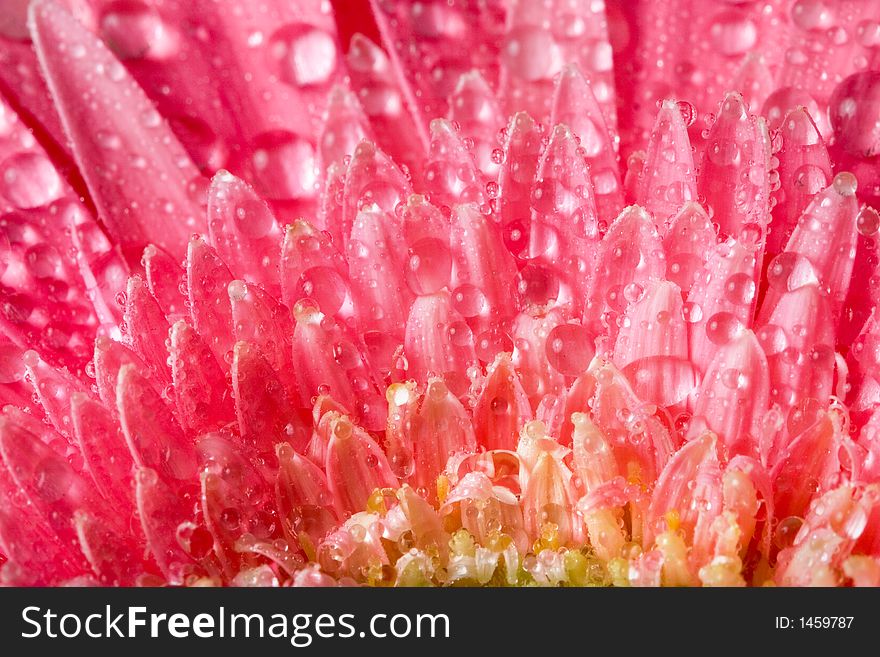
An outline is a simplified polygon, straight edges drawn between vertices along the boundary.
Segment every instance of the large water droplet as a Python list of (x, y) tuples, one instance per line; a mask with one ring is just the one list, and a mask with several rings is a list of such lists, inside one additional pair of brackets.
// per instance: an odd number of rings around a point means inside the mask
[(754, 299), (756, 288), (755, 282), (750, 274), (744, 273), (737, 273), (729, 277), (725, 285), (725, 296), (732, 303), (740, 305), (750, 305)]
[(344, 303), (348, 292), (348, 287), (345, 281), (336, 270), (330, 267), (319, 266), (308, 269), (301, 275), (298, 285), (299, 294), (315, 301), (322, 312), (328, 315), (332, 315), (339, 311)]
[(17, 153), (0, 164), (0, 193), (16, 207), (22, 209), (30, 209), (40, 207), (58, 199), (62, 193), (62, 182), (51, 162), (44, 155), (37, 153)]
[(718, 345), (724, 345), (733, 341), (739, 337), (744, 329), (743, 325), (737, 317), (731, 313), (725, 312), (719, 312), (709, 318), (706, 324), (706, 334), (710, 341)]
[(712, 43), (716, 50), (723, 55), (732, 56), (741, 55), (754, 47), (757, 39), (757, 27), (748, 15), (738, 10), (731, 10), (717, 15), (712, 22), (709, 35)]
[(823, 0), (798, 0), (792, 5), (791, 14), (793, 23), (803, 30), (826, 30), (832, 27), (835, 22), (834, 8), (831, 5)]
[(868, 206), (864, 206), (859, 212), (857, 216), (857, 228), (860, 234), (868, 237), (876, 234), (880, 228), (880, 214), (872, 207)]
[(418, 295), (432, 294), (439, 291), (448, 284), (451, 273), (452, 263), (451, 253), (447, 245), (442, 240), (435, 238), (423, 238), (415, 243), (410, 249), (406, 277), (407, 284), (413, 292)]
[(254, 199), (245, 199), (235, 207), (234, 220), (237, 228), (244, 236), (254, 239), (258, 239), (267, 235), (273, 228), (275, 221), (274, 216), (262, 201)]
[(336, 44), (332, 36), (323, 30), (305, 24), (295, 24), (280, 28), (270, 39), (270, 52), (277, 64), (280, 76), (286, 83), (300, 87), (322, 85), (329, 82), (333, 76), (338, 65), (338, 52)]
[(176, 54), (178, 47), (178, 37), (175, 29), (165, 23), (157, 10), (137, 0), (121, 0), (107, 5), (100, 20), (100, 35), (114, 53), (122, 60), (140, 58), (159, 60), (169, 58)]
[(313, 145), (307, 140), (292, 133), (284, 131), (277, 131), (260, 135), (255, 141), (255, 145), (250, 162), (259, 191), (264, 198), (276, 200), (311, 198), (315, 195), (318, 176)]
[(577, 324), (562, 324), (553, 328), (547, 337), (545, 349), (547, 359), (551, 366), (563, 375), (576, 376), (586, 371), (595, 354), (595, 349), (592, 337), (585, 328)]
[(554, 40), (551, 32), (534, 26), (524, 26), (511, 31), (504, 46), (502, 55), (504, 63), (511, 75), (530, 81), (537, 81), (550, 78), (557, 73), (562, 63), (559, 47)]
[(835, 89), (830, 100), (828, 111), (835, 137), (835, 144), (843, 148), (848, 152), (861, 157), (870, 157), (880, 152), (880, 71), (866, 71), (851, 75), (842, 81)]

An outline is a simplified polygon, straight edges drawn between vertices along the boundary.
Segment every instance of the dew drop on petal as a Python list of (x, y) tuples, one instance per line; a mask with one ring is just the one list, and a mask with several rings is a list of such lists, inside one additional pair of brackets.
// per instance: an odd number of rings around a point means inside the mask
[(429, 237), (417, 241), (409, 250), (406, 273), (406, 281), (412, 292), (418, 295), (423, 295), (436, 293), (448, 284), (450, 278), (452, 266), (452, 258), (450, 250), (446, 244), (439, 239)]
[(281, 79), (286, 83), (299, 87), (323, 85), (329, 82), (337, 69), (339, 54), (333, 37), (326, 32), (313, 26), (296, 24), (283, 27), (276, 31), (269, 41), (269, 49), (272, 57), (277, 64)]
[(880, 214), (873, 208), (869, 206), (865, 206), (858, 212), (856, 225), (859, 233), (867, 237), (875, 235), (880, 227)]
[(578, 324), (560, 324), (552, 329), (547, 337), (545, 348), (548, 362), (556, 370), (562, 374), (569, 376), (577, 376), (587, 369), (595, 354), (595, 350), (593, 340), (588, 331)]
[(111, 3), (105, 8), (99, 22), (100, 36), (120, 60), (143, 58), (161, 60), (174, 56), (178, 49), (178, 38), (175, 30), (164, 22), (157, 9), (137, 0), (121, 0)]
[(710, 341), (717, 345), (724, 345), (729, 343), (738, 338), (741, 334), (744, 328), (739, 319), (731, 313), (727, 312), (720, 312), (715, 314), (707, 320), (705, 328), (706, 334)]
[(47, 157), (38, 153), (18, 153), (6, 159), (0, 166), (0, 194), (19, 209), (30, 209), (44, 206), (58, 199), (63, 193), (62, 182), (54, 167)]

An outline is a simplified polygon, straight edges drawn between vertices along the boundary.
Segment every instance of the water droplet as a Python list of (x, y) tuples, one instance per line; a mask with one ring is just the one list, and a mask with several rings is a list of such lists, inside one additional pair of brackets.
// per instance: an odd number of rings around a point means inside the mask
[(676, 101), (676, 106), (684, 121), (685, 125), (689, 127), (693, 125), (696, 119), (697, 112), (695, 106), (686, 100)]
[(800, 530), (803, 524), (803, 519), (795, 516), (790, 516), (780, 521), (774, 533), (774, 542), (779, 549), (783, 549), (791, 546), (794, 542), (796, 536)]
[(511, 75), (530, 81), (548, 80), (560, 70), (562, 59), (558, 44), (554, 40), (551, 32), (534, 26), (522, 26), (511, 31), (508, 36), (503, 48), (502, 57), (503, 61)]
[(595, 354), (594, 342), (588, 331), (583, 327), (577, 324), (562, 324), (553, 328), (548, 335), (545, 348), (547, 360), (552, 367), (563, 375), (576, 376), (586, 371)]
[(44, 206), (60, 198), (63, 192), (62, 182), (51, 162), (44, 155), (37, 153), (18, 153), (6, 159), (0, 166), (0, 193), (18, 209), (30, 209)]
[(834, 189), (842, 196), (852, 196), (855, 194), (857, 187), (857, 182), (856, 178), (852, 173), (846, 172), (841, 172), (836, 175), (833, 180)]
[(466, 318), (476, 317), (481, 315), (488, 310), (488, 301), (482, 291), (476, 286), (469, 284), (465, 284), (457, 287), (452, 296), (454, 309)]
[(157, 9), (149, 6), (137, 0), (121, 0), (110, 4), (105, 9), (99, 23), (101, 37), (112, 51), (122, 60), (140, 58), (159, 60), (167, 59), (175, 55), (178, 49), (178, 37), (174, 28), (164, 22)]
[(253, 150), (250, 157), (249, 168), (253, 171), (254, 181), (261, 196), (269, 200), (288, 200), (314, 197), (318, 180), (318, 173), (315, 160), (315, 151), (313, 145), (307, 140), (287, 131), (275, 131), (262, 134), (255, 139)]
[(689, 323), (696, 323), (701, 321), (703, 317), (703, 312), (701, 306), (694, 302), (685, 302), (682, 307), (682, 314), (685, 321)]
[(406, 273), (406, 281), (411, 290), (418, 295), (423, 295), (436, 293), (448, 284), (450, 278), (452, 265), (452, 257), (449, 248), (442, 240), (435, 238), (423, 238), (415, 243), (411, 248)]
[(323, 266), (308, 268), (301, 276), (298, 285), (298, 293), (313, 300), (324, 314), (333, 315), (341, 309), (347, 297), (348, 287), (341, 275), (334, 268)]
[(826, 30), (833, 26), (835, 21), (835, 17), (833, 7), (823, 0), (798, 0), (792, 5), (791, 12), (792, 20), (795, 25), (803, 30)]
[(264, 237), (271, 231), (275, 224), (275, 219), (268, 207), (261, 201), (257, 199), (246, 199), (239, 203), (235, 208), (233, 215), (236, 228), (245, 236), (252, 239), (258, 239)]
[(750, 274), (742, 273), (737, 273), (729, 277), (725, 285), (725, 296), (732, 303), (740, 305), (750, 305), (754, 299), (756, 288), (755, 282)]
[(730, 10), (717, 15), (712, 22), (709, 36), (713, 45), (718, 52), (727, 56), (735, 56), (743, 54), (753, 48), (757, 40), (757, 27), (750, 17), (744, 12), (739, 10)]
[(875, 235), (880, 227), (880, 214), (873, 208), (869, 206), (862, 207), (857, 216), (857, 228), (859, 233), (867, 237)]
[(738, 338), (744, 329), (743, 325), (737, 317), (731, 313), (725, 312), (719, 312), (709, 318), (706, 324), (706, 334), (710, 341), (718, 345), (724, 345), (729, 343)]
[(517, 285), (517, 290), (523, 303), (542, 306), (556, 299), (559, 295), (560, 283), (559, 277), (555, 270), (548, 265), (531, 262), (520, 272)]
[(331, 35), (324, 31), (315, 27), (303, 24), (284, 26), (274, 33), (270, 40), (270, 52), (277, 65), (281, 79), (287, 83), (299, 87), (314, 86), (327, 84), (332, 78), (338, 66), (338, 52), (335, 41)]

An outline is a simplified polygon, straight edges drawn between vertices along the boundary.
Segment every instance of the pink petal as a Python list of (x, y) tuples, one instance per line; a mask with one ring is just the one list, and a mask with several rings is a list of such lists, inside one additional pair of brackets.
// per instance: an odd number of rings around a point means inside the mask
[(356, 34), (352, 37), (347, 57), (348, 70), (351, 77), (351, 84), (369, 120), (378, 144), (392, 156), (394, 161), (404, 163), (414, 174), (420, 170), (422, 157), (429, 145), (427, 131), (420, 118), (416, 120), (412, 116), (413, 106), (410, 87), (400, 84), (398, 76), (385, 52), (369, 39), (361, 34)]
[(187, 281), (190, 311), (195, 329), (212, 350), (220, 363), (228, 363), (227, 354), (231, 354), (233, 343), (232, 312), (228, 294), (228, 286), (233, 280), (232, 274), (213, 249), (202, 239), (197, 237), (190, 240), (187, 255)]
[(322, 173), (332, 164), (341, 165), (345, 158), (352, 155), (356, 147), (361, 141), (373, 139), (371, 127), (355, 94), (345, 87), (336, 85), (331, 90), (318, 141), (319, 147), (318, 151), (321, 163), (319, 168)]
[(279, 296), (278, 276), (279, 244), (281, 237), (281, 229), (270, 208), (247, 183), (237, 178), (225, 170), (221, 170), (213, 177), (208, 194), (208, 225), (210, 240), (220, 258), (232, 266), (233, 274), (240, 278), (259, 284), (274, 296)]
[(495, 94), (478, 70), (473, 70), (461, 75), (449, 100), (449, 118), (460, 126), (461, 134), (473, 143), (472, 150), (477, 168), (493, 180), (499, 171), (500, 158), (495, 154), (498, 147), (498, 132), (502, 128), (501, 111)]
[(276, 502), (285, 534), (297, 543), (301, 542), (303, 533), (316, 545), (336, 526), (337, 521), (331, 495), (323, 471), (313, 463), (299, 454), (287, 443), (281, 443), (276, 447), (279, 463), (279, 468), (275, 483)]
[(817, 422), (791, 441), (785, 449), (777, 455), (776, 463), (771, 473), (776, 513), (779, 518), (785, 518), (791, 516), (804, 516), (816, 491), (826, 491), (840, 470), (838, 453), (840, 442), (839, 434), (840, 430), (839, 420), (831, 415), (823, 413)]
[(587, 413), (579, 412), (572, 416), (573, 431), (572, 438), (574, 471), (580, 479), (580, 484), (584, 493), (588, 494), (618, 476), (619, 472), (612, 448), (600, 429), (590, 419)]
[(670, 460), (660, 475), (653, 493), (649, 514), (650, 529), (658, 532), (663, 525), (667, 513), (674, 512), (679, 516), (680, 528), (687, 543), (693, 546), (692, 559), (700, 566), (711, 556), (710, 529), (712, 522), (721, 511), (722, 497), (722, 486), (721, 475), (714, 437), (708, 434), (684, 445)]
[(78, 392), (85, 392), (86, 388), (81, 380), (74, 377), (65, 369), (58, 369), (54, 368), (41, 359), (36, 352), (28, 351), (23, 354), (22, 359), (26, 368), (27, 377), (41, 406), (45, 409), (46, 416), (57, 431), (68, 438), (72, 436), (71, 413), (71, 395)]
[(411, 185), (408, 178), (387, 155), (370, 142), (362, 142), (357, 146), (351, 160), (345, 177), (341, 233), (343, 240), (343, 245), (347, 246), (358, 214), (363, 211), (383, 212), (394, 217), (398, 206), (408, 198), (411, 192)]
[(135, 464), (141, 468), (150, 468), (169, 481), (190, 479), (195, 476), (197, 468), (196, 454), (191, 440), (186, 436), (173, 415), (171, 409), (132, 365), (125, 365), (120, 369), (117, 390), (117, 407), (121, 426)]
[[(597, 100), (598, 92), (607, 93), (611, 88), (592, 74), (589, 83), (582, 74), (577, 65), (572, 64), (565, 67), (559, 77), (554, 94), (550, 125), (566, 124), (577, 137), (589, 168), (599, 217), (604, 226), (610, 225), (624, 207), (617, 157), (617, 143), (608, 128), (614, 129), (614, 108), (605, 103), (600, 104)], [(603, 40), (590, 44), (596, 61), (610, 66), (610, 48)]]
[(625, 310), (628, 298), (635, 298), (649, 279), (663, 279), (666, 269), (665, 256), (660, 238), (649, 215), (639, 206), (631, 206), (623, 211), (610, 227), (599, 246), (598, 263), (590, 283), (590, 290), (584, 314), (584, 326), (597, 336), (607, 332), (610, 346), (616, 338), (617, 320)]
[(537, 461), (529, 474), (527, 487), (523, 494), (522, 505), (526, 531), (532, 539), (537, 540), (543, 536), (545, 524), (550, 523), (556, 526), (557, 539), (561, 545), (579, 545), (583, 540), (582, 520), (574, 511), (574, 492), (571, 485), (571, 473), (561, 460), (546, 450), (538, 456)]
[[(812, 266), (820, 287), (828, 297), (834, 322), (838, 322), (849, 287), (856, 252), (857, 232), (856, 217), (859, 205), (855, 196), (856, 186), (855, 176), (848, 173), (839, 173), (831, 185), (815, 196), (799, 220), (785, 249), (785, 254), (794, 254), (807, 260)], [(765, 307), (772, 308), (781, 293), (778, 286), (773, 286), (771, 278), (771, 286), (766, 295), (761, 310), (763, 316)], [(772, 276), (774, 263), (771, 261), (768, 277)]]
[(234, 331), (237, 342), (245, 341), (257, 348), (288, 390), (292, 391), (296, 389), (295, 373), (292, 369), (291, 343), (293, 331), (292, 318), (289, 309), (279, 303), (256, 285), (249, 285), (239, 280), (230, 282), (227, 289), (231, 306)]
[(302, 299), (309, 299), (315, 302), (323, 314), (341, 319), (353, 318), (355, 314), (348, 277), (348, 264), (328, 235), (320, 232), (308, 222), (300, 220), (287, 227), (281, 251), (281, 279), (282, 301), (291, 309)]
[(167, 363), (168, 355), (165, 343), (168, 335), (169, 327), (164, 314), (155, 299), (150, 293), (146, 284), (140, 276), (136, 275), (130, 278), (127, 286), (125, 319), (126, 327), (125, 337), (132, 350), (140, 356), (150, 369), (161, 386), (171, 383), (171, 378)]
[(101, 584), (112, 586), (132, 586), (136, 584), (138, 576), (144, 573), (143, 547), (133, 544), (126, 534), (118, 533), (107, 527), (103, 520), (83, 511), (75, 511), (74, 520), (79, 546)]
[(515, 449), (522, 426), (533, 417), (529, 400), (521, 384), (519, 375), (515, 371), (509, 354), (502, 353), (498, 355), (493, 364), (489, 366), (487, 379), (475, 405), (473, 413), (475, 434), (479, 445), (489, 450), (496, 449)]
[(358, 215), (353, 227), (347, 249), (351, 280), (355, 301), (360, 312), (360, 329), (365, 332), (377, 332), (402, 339), (401, 331), (410, 307), (412, 295), (404, 279), (403, 235), (400, 229), (387, 214), (372, 210), (364, 210)]
[[(63, 457), (34, 434), (6, 417), (0, 420), (0, 454), (11, 478), (30, 503), (62, 541), (75, 541), (75, 533), (71, 520), (76, 510), (87, 510), (100, 514), (104, 508), (103, 500), (90, 480), (80, 474)], [(102, 519), (117, 530), (122, 527), (111, 514), (102, 514)]]
[(744, 329), (752, 327), (757, 291), (755, 279), (757, 271), (755, 250), (750, 246), (731, 239), (718, 245), (713, 249), (705, 266), (697, 275), (684, 308), (686, 321), (690, 324), (690, 357), (699, 372), (705, 371), (719, 347), (729, 343), (739, 337)]
[(337, 250), (341, 249), (348, 239), (348, 235), (343, 235), (344, 217), (344, 189), (347, 167), (342, 164), (333, 163), (324, 172), (324, 183), (316, 216), (316, 227), (326, 231)]
[(687, 298), (700, 271), (705, 265), (717, 242), (716, 231), (702, 206), (695, 202), (687, 202), (670, 221), (664, 239), (664, 245), (667, 263), (667, 278), (681, 289), (683, 297)]
[(552, 353), (553, 345), (547, 345), (551, 336), (558, 337), (554, 332), (555, 328), (562, 324), (562, 314), (557, 308), (546, 312), (522, 312), (514, 320), (511, 332), (514, 342), (513, 363), (520, 377), (520, 382), (534, 409), (546, 394), (558, 394), (564, 390), (565, 384), (564, 377), (554, 365), (560, 366), (559, 360), (548, 359), (547, 354)]
[(196, 332), (183, 320), (178, 320), (170, 329), (169, 357), (174, 387), (174, 399), (178, 414), (185, 429), (189, 432), (199, 434), (227, 425), (234, 420), (234, 409), (225, 374), (217, 362), (213, 354)]
[(94, 360), (95, 378), (99, 396), (103, 404), (115, 414), (117, 407), (117, 385), (119, 372), (125, 365), (131, 365), (146, 375), (148, 369), (139, 356), (124, 345), (101, 335), (95, 340)]
[(773, 75), (769, 68), (765, 57), (759, 54), (746, 54), (744, 62), (739, 70), (733, 83), (729, 88), (739, 90), (743, 95), (744, 101), (749, 108), (756, 111), (764, 105), (768, 98), (776, 87)]
[[(591, 79), (606, 122), (612, 130), (616, 130), (616, 118), (613, 75), (613, 53), (609, 43), (604, 5), (580, 3), (574, 8), (575, 16), (568, 12), (563, 2), (552, 2), (539, 4), (517, 1), (510, 7), (502, 56), (502, 84), (508, 113), (523, 110), (542, 120), (549, 114), (553, 79), (566, 62), (575, 62)], [(579, 20), (576, 31), (572, 35), (571, 28), (573, 20)]]
[(185, 274), (178, 261), (157, 247), (151, 244), (146, 247), (143, 254), (142, 261), (145, 271), (148, 288), (169, 321), (182, 318), (188, 314), (185, 297), (181, 290), (185, 288)]
[(753, 332), (747, 330), (737, 339), (719, 348), (708, 366), (696, 397), (694, 416), (703, 418), (709, 428), (719, 436), (731, 454), (745, 454), (758, 455), (758, 439), (761, 434), (761, 423), (769, 406), (769, 387), (767, 359)]
[(476, 452), (476, 439), (470, 418), (461, 403), (440, 379), (431, 379), (415, 415), (411, 420), (412, 454), (414, 468), (410, 483), (431, 502), (436, 501), (437, 478), (445, 469), (449, 458), (458, 452)]
[(190, 555), (182, 547), (178, 538), (180, 528), (191, 520), (180, 501), (180, 497), (166, 485), (155, 471), (147, 468), (139, 468), (135, 474), (137, 508), (149, 549), (159, 568), (171, 584), (182, 584), (185, 574), (194, 569), (194, 564)]
[(68, 213), (71, 243), (76, 252), (76, 258), (80, 274), (103, 331), (110, 336), (119, 337), (118, 326), (122, 318), (122, 312), (116, 300), (117, 296), (124, 291), (131, 272), (118, 247), (111, 242), (97, 222), (82, 209), (74, 209)]
[(118, 486), (119, 482), (125, 482), (131, 478), (133, 461), (123, 435), (113, 415), (102, 405), (79, 392), (71, 397), (71, 413), (75, 439), (84, 460), (84, 468), (91, 477), (100, 493), (116, 508), (123, 512), (131, 513), (134, 509), (133, 491), (127, 486)]
[(445, 115), (447, 110), (446, 101), (453, 92), (460, 76), (475, 67), (494, 86), (498, 77), (499, 36), (504, 26), (504, 4), (498, 0), (451, 5), (435, 2), (412, 5), (405, 3), (388, 3), (371, 0), (374, 16), (384, 43), (393, 49), (392, 56), (396, 69), (411, 88), (411, 96), (407, 99), (415, 116), (429, 119)]
[(236, 541), (246, 533), (258, 540), (271, 539), (276, 533), (277, 521), (268, 510), (274, 501), (274, 492), (255, 468), (237, 451), (235, 446), (216, 435), (208, 435), (200, 440), (198, 447), (204, 466), (201, 476), (201, 495), (202, 509), (205, 525), (214, 538), (215, 550), (229, 577), (233, 576), (242, 569), (243, 559), (236, 549)]
[(648, 281), (641, 296), (630, 304), (624, 315), (613, 353), (613, 362), (633, 381), (635, 393), (643, 400), (665, 406), (671, 406), (682, 403), (696, 386), (696, 375), (688, 357), (688, 331), (682, 312), (682, 302), (680, 290), (674, 283), (653, 280)]
[(745, 231), (762, 236), (769, 221), (769, 188), (768, 184), (769, 148), (765, 134), (766, 130), (748, 111), (741, 96), (730, 92), (722, 103), (717, 119), (709, 132), (698, 178), (698, 188), (722, 237), (734, 237), (739, 239)]
[(309, 438), (307, 423), (290, 402), (288, 395), (277, 374), (255, 346), (244, 341), (235, 344), (232, 366), (232, 386), (239, 431), (243, 439), (259, 451), (270, 451), (277, 442), (284, 440), (289, 441), (300, 451), (304, 448)]
[(306, 303), (300, 303), (295, 308), (296, 325), (293, 337), (293, 366), (296, 371), (301, 406), (308, 407), (317, 394), (328, 395), (344, 407), (356, 412), (366, 428), (379, 431), (385, 427), (385, 402), (362, 350), (343, 325), (336, 324)]
[(686, 125), (678, 104), (670, 100), (665, 100), (660, 107), (648, 147), (644, 170), (639, 187), (638, 201), (653, 217), (661, 232), (665, 234), (665, 227), (679, 211), (684, 203), (697, 199), (696, 169)]
[[(594, 422), (612, 446), (619, 469), (630, 481), (647, 482), (655, 481), (674, 451), (673, 441), (654, 404), (644, 402), (635, 395), (627, 379), (612, 365), (606, 365), (594, 373), (597, 382), (596, 391), (591, 407)], [(621, 409), (628, 411), (624, 414)]]
[(505, 244), (510, 252), (518, 258), (527, 258), (530, 241), (528, 216), (530, 216), (531, 188), (534, 182), (541, 150), (542, 128), (526, 112), (519, 112), (512, 117), (508, 125), (502, 132), (505, 137), (501, 167), (499, 175), (499, 195), (498, 202), (504, 234)]
[(457, 130), (452, 123), (444, 119), (434, 119), (430, 125), (430, 150), (423, 174), (423, 183), (431, 202), (442, 209), (444, 206), (449, 208), (459, 203), (475, 203), (482, 206), (486, 201), (487, 183), (482, 172), (477, 169), (471, 149), (464, 144)]
[(592, 185), (589, 179), (589, 171), (572, 132), (565, 125), (556, 125), (539, 163), (536, 180), (531, 193), (531, 218), (529, 256), (532, 261), (529, 266), (537, 262), (556, 271), (561, 283), (559, 293), (556, 299), (558, 305), (571, 306), (573, 315), (580, 316), (588, 278), (587, 273), (599, 235), (599, 221), (596, 211)]
[(511, 315), (514, 307), (516, 266), (513, 257), (504, 247), (498, 225), (479, 211), (473, 204), (455, 206), (451, 215), (452, 283), (452, 294), (453, 306), (468, 322), (472, 329), (479, 332), (488, 328), (498, 326)]
[[(189, 235), (203, 227), (203, 213), (189, 186), (200, 181), (199, 172), (146, 96), (110, 51), (63, 8), (51, 0), (34, 3), (31, 13), (31, 27), (37, 53), (80, 169), (84, 175), (106, 226), (122, 247), (130, 262), (135, 262), (148, 242), (152, 242), (178, 257), (182, 258)], [(143, 173), (131, 165), (132, 157), (143, 163)]]
[(346, 416), (340, 416), (332, 423), (332, 435), (327, 450), (325, 466), (329, 487), (339, 517), (345, 517), (365, 509), (369, 496), (377, 489), (388, 488), (397, 489), (399, 482), (392, 472), (385, 455), (367, 433), (355, 425)]
[(763, 307), (756, 333), (766, 355), (770, 369), (771, 403), (779, 403), (785, 413), (798, 399), (813, 398), (823, 404), (832, 391), (834, 363), (834, 335), (828, 298), (822, 295), (817, 286), (813, 284), (804, 286), (782, 295), (775, 307)]
[(770, 232), (767, 237), (767, 254), (772, 257), (783, 251), (800, 218), (815, 195), (827, 187), (831, 178), (831, 164), (825, 144), (812, 117), (804, 107), (798, 107), (779, 119), (779, 135), (783, 146), (774, 154), (779, 162), (778, 170), (780, 187), (773, 194), (776, 204), (773, 208), (773, 218)]
[(468, 382), (463, 374), (477, 362), (472, 331), (459, 314), (453, 309), (450, 295), (444, 291), (435, 294), (416, 297), (407, 320), (404, 348), (408, 364), (407, 374), (420, 383), (425, 383), (430, 376), (442, 377), (456, 394), (463, 394), (467, 389)]

